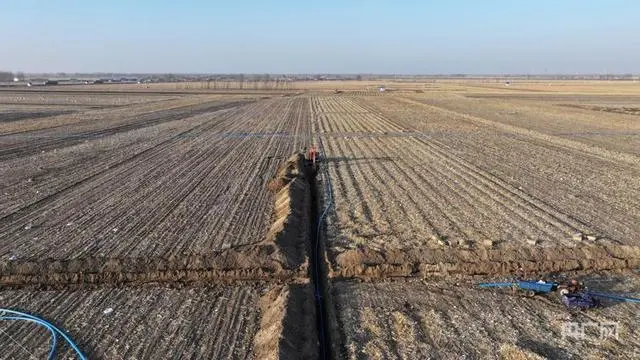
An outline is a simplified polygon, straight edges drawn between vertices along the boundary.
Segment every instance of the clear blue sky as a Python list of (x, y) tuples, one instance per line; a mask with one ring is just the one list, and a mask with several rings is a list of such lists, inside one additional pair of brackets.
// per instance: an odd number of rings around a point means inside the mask
[(33, 72), (132, 72), (359, 73), (573, 73), (640, 73), (640, 1), (538, 0), (415, 0), (376, 1), (372, 0), (305, 0), (269, 1), (231, 0), (225, 1), (197, 0), (0, 0), (0, 69)]

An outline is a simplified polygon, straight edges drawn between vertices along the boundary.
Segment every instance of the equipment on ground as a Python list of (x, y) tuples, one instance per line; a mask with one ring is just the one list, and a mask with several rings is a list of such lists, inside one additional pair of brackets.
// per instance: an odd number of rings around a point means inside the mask
[(560, 290), (561, 300), (564, 305), (571, 309), (588, 309), (600, 306), (600, 299), (606, 299), (624, 302), (640, 303), (640, 299), (636, 298), (587, 291), (577, 280), (572, 279), (565, 284), (560, 284), (556, 282), (548, 282), (541, 280), (537, 281), (517, 280), (510, 282), (479, 283), (478, 286), (484, 288), (511, 288), (514, 292), (518, 290), (524, 290), (528, 296), (532, 296), (541, 294), (545, 294)]
[(311, 146), (309, 147), (304, 149), (305, 166), (315, 170), (316, 168), (317, 163), (319, 160), (319, 154), (318, 150), (316, 146)]
[(477, 284), (481, 287), (486, 288), (493, 287), (504, 288), (511, 287), (514, 291), (518, 289), (525, 290), (528, 295), (532, 295), (539, 294), (548, 293), (556, 290), (559, 284), (557, 283), (550, 283), (542, 281), (534, 281), (519, 280), (511, 282), (484, 283)]

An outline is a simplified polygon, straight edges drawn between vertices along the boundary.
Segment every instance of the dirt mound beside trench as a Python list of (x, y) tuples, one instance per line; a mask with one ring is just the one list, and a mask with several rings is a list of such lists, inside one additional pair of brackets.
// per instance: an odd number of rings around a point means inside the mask
[(365, 246), (333, 254), (333, 269), (330, 274), (331, 277), (357, 277), (372, 278), (402, 276), (426, 277), (433, 276), (464, 275), (503, 275), (527, 273), (540, 273), (597, 270), (620, 270), (640, 267), (640, 247), (611, 244), (591, 244), (573, 248), (556, 246), (543, 248), (522, 246), (497, 249), (478, 248), (474, 249), (438, 249), (414, 248), (406, 250), (392, 249), (372, 249)]
[(32, 285), (90, 284), (140, 282), (182, 282), (242, 280), (259, 280), (301, 278), (307, 277), (308, 262), (310, 211), (310, 187), (304, 171), (304, 157), (300, 154), (293, 154), (281, 167), (268, 187), (274, 194), (274, 206), (272, 223), (263, 241), (253, 245), (246, 245), (209, 253), (178, 256), (130, 257), (86, 257), (74, 259), (12, 259), (0, 260), (0, 285), (9, 286)]
[(273, 256), (278, 259), (286, 269), (302, 268), (306, 271), (308, 264), (310, 214), (311, 208), (311, 191), (304, 167), (304, 158), (302, 154), (293, 154), (279, 170), (276, 176), (268, 185), (269, 190), (275, 194), (275, 203), (272, 224), (264, 243), (275, 245), (275, 252)]
[(316, 320), (313, 299), (313, 290), (310, 284), (295, 284), (275, 287), (262, 296), (258, 302), (262, 313), (260, 328), (254, 339), (254, 353), (257, 359), (318, 359), (318, 339), (315, 329)]

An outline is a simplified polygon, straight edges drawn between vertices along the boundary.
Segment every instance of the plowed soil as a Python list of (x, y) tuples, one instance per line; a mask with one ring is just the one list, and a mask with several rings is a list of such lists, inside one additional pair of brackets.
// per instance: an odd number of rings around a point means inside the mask
[[(474, 83), (397, 83), (382, 94), (373, 83), (349, 83), (337, 94), (333, 83), (313, 84), (315, 93), (211, 94), (204, 89), (180, 92), (173, 83), (154, 91), (103, 87), (12, 91), (0, 91), (0, 307), (16, 308), (47, 318), (66, 330), (92, 359), (157, 358), (318, 359), (325, 334), (335, 359), (441, 359), (638, 358), (640, 346), (636, 305), (607, 303), (604, 308), (575, 314), (565, 309), (554, 295), (526, 297), (508, 291), (479, 289), (476, 281), (508, 281), (519, 275), (529, 278), (581, 276), (590, 289), (639, 297), (640, 234), (640, 124), (632, 110), (640, 107), (640, 98), (626, 85), (615, 95), (603, 95), (603, 90), (544, 91), (541, 84), (514, 90)], [(0, 321), (0, 359), (41, 357), (48, 351), (48, 333), (30, 324)], [(571, 339), (562, 335), (565, 324), (570, 323), (617, 323), (618, 339)], [(317, 144), (321, 156), (317, 171), (308, 171), (300, 150)]]
[[(640, 231), (640, 169), (636, 155), (619, 152), (545, 133), (513, 125), (407, 99), (403, 96), (371, 97), (347, 97), (331, 96), (314, 98), (313, 107), (315, 122), (324, 142), (328, 170), (333, 183), (335, 210), (329, 218), (328, 236), (330, 258), (334, 277), (419, 276), (457, 274), (493, 274), (516, 273), (522, 269), (531, 272), (632, 268), (640, 264), (640, 250), (637, 235)], [(469, 112), (491, 111), (478, 102), (479, 110), (464, 101), (447, 100), (459, 106), (468, 105)], [(430, 94), (423, 97), (438, 100), (443, 96)]]
[[(293, 271), (304, 270), (306, 253), (279, 252), (275, 243), (265, 240), (272, 220), (273, 200), (265, 185), (289, 155), (302, 148), (309, 137), (309, 123), (305, 117), (305, 99), (278, 99), (261, 101), (189, 99), (179, 101), (200, 103), (175, 107), (173, 100), (152, 105), (164, 110), (145, 112), (141, 109), (116, 121), (70, 120), (61, 116), (62, 125), (50, 127), (51, 120), (38, 122), (45, 130), (25, 130), (18, 121), (11, 124), (21, 133), (0, 137), (5, 144), (0, 152), (2, 172), (0, 235), (0, 265), (2, 281), (9, 284), (25, 282), (81, 282), (162, 281), (168, 277), (189, 280), (227, 275), (241, 278), (277, 273), (284, 269)], [(119, 110), (105, 113), (113, 117)]]
[[(54, 319), (57, 326), (65, 329), (70, 336), (79, 340), (79, 345), (90, 359), (158, 359), (162, 358), (207, 359), (257, 359), (296, 358), (298, 354), (312, 359), (317, 345), (314, 330), (313, 305), (309, 306), (308, 286), (302, 285), (268, 287), (258, 285), (212, 286), (173, 288), (153, 286), (67, 290), (62, 291), (10, 290), (0, 291), (0, 304), (15, 309), (22, 309), (49, 319)], [(0, 327), (1, 359), (41, 359), (46, 357), (50, 345), (47, 331), (28, 322), (2, 321)], [(74, 358), (71, 350), (63, 347), (58, 350), (59, 358)], [(291, 331), (292, 317), (298, 322), (295, 332)]]
[[(347, 359), (594, 359), (637, 359), (640, 354), (640, 334), (637, 304), (603, 301), (603, 308), (591, 311), (570, 313), (555, 295), (526, 297), (521, 294), (512, 295), (510, 290), (491, 290), (479, 289), (472, 284), (449, 282), (397, 281), (377, 283), (334, 282), (332, 294), (337, 311), (338, 326), (341, 330), (344, 341), (337, 357)], [(640, 297), (640, 278), (635, 274), (613, 275), (600, 274), (581, 278), (592, 291), (611, 292)], [(585, 337), (580, 339), (565, 330), (572, 323), (587, 327)], [(617, 332), (608, 337), (602, 337), (597, 324), (613, 324)]]

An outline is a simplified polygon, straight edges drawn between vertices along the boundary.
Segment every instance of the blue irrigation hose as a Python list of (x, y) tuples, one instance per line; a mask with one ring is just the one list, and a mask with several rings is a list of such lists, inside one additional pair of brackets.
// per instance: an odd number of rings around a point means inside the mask
[[(45, 320), (29, 314), (9, 309), (0, 308), (0, 320), (21, 320), (33, 322), (46, 328), (52, 333), (52, 337), (53, 339), (51, 348), (49, 354), (48, 359), (51, 360), (55, 357), (55, 350), (57, 343), (57, 338), (56, 333), (62, 336), (62, 337), (74, 351), (80, 360), (87, 360), (86, 356), (85, 356), (72, 339), (61, 330), (52, 324)], [(5, 313), (16, 315), (17, 316), (4, 316)]]
[(51, 334), (52, 339), (49, 352), (47, 359), (52, 359), (55, 357), (55, 353), (57, 344), (57, 336), (55, 330), (46, 324), (38, 320), (27, 317), (19, 316), (1, 316), (0, 320), (11, 320), (26, 321), (35, 323), (44, 327), (48, 329)]

